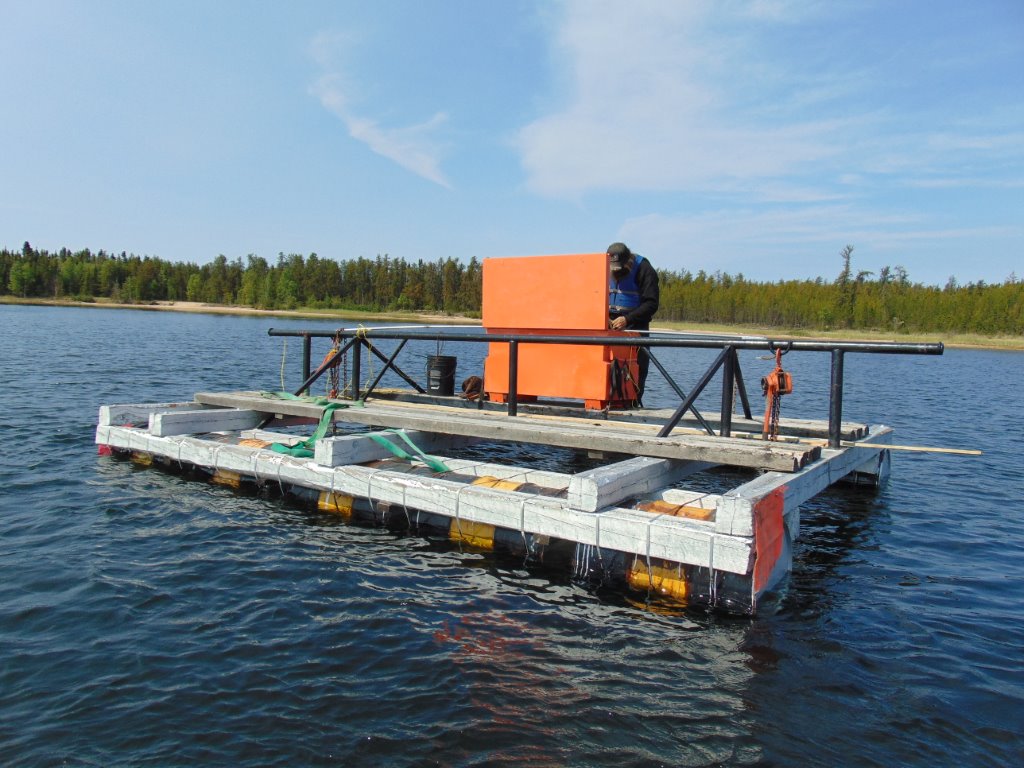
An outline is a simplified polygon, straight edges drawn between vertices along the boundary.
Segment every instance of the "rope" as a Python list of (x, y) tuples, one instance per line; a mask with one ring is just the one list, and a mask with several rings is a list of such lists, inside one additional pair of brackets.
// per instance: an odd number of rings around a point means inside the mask
[[(329, 371), (326, 385), (328, 398), (337, 399), (339, 392), (339, 378), (340, 360), (335, 360)], [(338, 352), (341, 345), (340, 337), (336, 335), (332, 347), (325, 357), (321, 365)]]
[(281, 363), (280, 368), (280, 387), (282, 391), (287, 389), (285, 382), (285, 367), (287, 348), (287, 337), (283, 338)]

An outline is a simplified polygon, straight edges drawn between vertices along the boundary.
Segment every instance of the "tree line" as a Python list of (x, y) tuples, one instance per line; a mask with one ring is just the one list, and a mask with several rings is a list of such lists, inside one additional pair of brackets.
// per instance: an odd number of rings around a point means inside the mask
[[(34, 249), (27, 241), (20, 251), (0, 250), (0, 290), (17, 297), (89, 300), (104, 298), (119, 302), (188, 301), (269, 309), (301, 308), (377, 311), (406, 310), (480, 316), (482, 268), (475, 256), (468, 264), (449, 258), (411, 263), (388, 255), (339, 261), (313, 255), (279, 254), (274, 263), (255, 255), (229, 260), (222, 254), (206, 265), (165, 261), (156, 257), (62, 249), (56, 252)], [(897, 332), (977, 333), (984, 335), (1019, 335), (1024, 333), (1024, 283), (1011, 274), (1002, 284), (971, 283), (960, 285), (952, 278), (942, 287), (913, 283), (903, 266), (883, 267), (877, 273), (852, 270), (852, 245), (840, 252), (842, 269), (835, 279), (758, 282), (720, 272), (660, 270), (661, 302), (658, 320), (817, 330), (844, 328)]]
[(60, 298), (88, 301), (100, 297), (123, 303), (142, 303), (160, 301), (188, 301), (269, 309), (292, 309), (301, 308), (378, 311), (395, 310), (420, 310), (450, 313), (479, 313), (481, 301), (481, 264), (474, 258), (467, 265), (450, 258), (412, 264), (386, 255), (340, 262), (313, 255), (279, 254), (274, 264), (257, 255), (231, 260), (220, 254), (209, 264), (170, 262), (150, 256), (87, 250), (50, 252), (34, 249), (26, 242), (20, 251), (0, 250), (0, 288), (17, 297)]

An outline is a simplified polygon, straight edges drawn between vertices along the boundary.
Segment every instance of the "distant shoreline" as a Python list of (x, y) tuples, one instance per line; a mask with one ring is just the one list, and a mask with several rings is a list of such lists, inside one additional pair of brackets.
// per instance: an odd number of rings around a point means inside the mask
[(345, 319), (349, 320), (404, 321), (427, 324), (466, 325), (480, 324), (479, 319), (439, 313), (415, 312), (364, 312), (356, 310), (286, 310), (276, 309), (270, 310), (247, 307), (222, 305), (183, 301), (157, 301), (145, 303), (88, 302), (54, 299), (25, 299), (0, 295), (0, 304), (9, 304), (112, 309), (129, 309), (147, 311), (163, 311), (231, 315), (305, 318), (310, 319)]
[[(365, 312), (354, 310), (272, 310), (181, 301), (157, 301), (148, 303), (128, 304), (109, 302), (87, 302), (53, 299), (25, 299), (9, 296), (0, 296), (0, 304), (79, 307), (113, 309), (126, 309), (231, 315), (351, 320), (355, 321), (402, 322), (433, 325), (479, 325), (481, 320), (460, 315), (408, 311), (392, 312)], [(915, 334), (897, 335), (874, 331), (852, 330), (831, 331), (807, 329), (762, 329), (739, 326), (705, 325), (694, 323), (668, 323), (658, 324), (656, 319), (652, 330), (664, 330), (768, 336), (773, 338), (818, 339), (853, 341), (896, 341), (910, 343), (942, 342), (946, 347), (1020, 351), (1024, 351), (1024, 337), (986, 337), (974, 334), (970, 335)]]

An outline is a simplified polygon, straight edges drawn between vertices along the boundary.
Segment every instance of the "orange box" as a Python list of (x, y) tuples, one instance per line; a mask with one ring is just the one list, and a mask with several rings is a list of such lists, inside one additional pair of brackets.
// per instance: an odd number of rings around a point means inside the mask
[(494, 258), (484, 258), (482, 271), (483, 289), (482, 323), (487, 328), (550, 330), (605, 330), (608, 326), (608, 293), (609, 269), (606, 254), (578, 254), (570, 255)]
[[(499, 333), (582, 336), (608, 333), (608, 261), (605, 253), (571, 255), (489, 258), (483, 261), (483, 323), (488, 331)], [(620, 346), (531, 344), (525, 341), (520, 344), (517, 374), (517, 392), (520, 400), (528, 401), (540, 397), (583, 399), (587, 408), (628, 405), (635, 398), (636, 348)], [(485, 365), (484, 387), (491, 401), (505, 402), (509, 390), (509, 349), (506, 343), (490, 343)], [(613, 377), (621, 383), (618, 391), (613, 391)]]

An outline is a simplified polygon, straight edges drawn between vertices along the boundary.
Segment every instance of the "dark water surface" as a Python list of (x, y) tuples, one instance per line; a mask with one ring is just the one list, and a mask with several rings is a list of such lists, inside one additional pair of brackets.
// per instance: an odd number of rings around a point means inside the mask
[[(776, 608), (752, 620), (648, 611), (616, 595), (591, 595), (562, 576), (419, 537), (341, 524), (333, 518), (97, 455), (92, 437), (100, 404), (187, 400), (201, 389), (280, 388), (282, 341), (265, 336), (268, 326), (314, 328), (314, 322), (113, 310), (0, 306), (0, 430), (6, 447), (0, 473), (0, 764), (37, 766), (320, 765), (454, 766), (841, 765), (1024, 765), (1024, 487), (1020, 454), (1023, 354), (951, 350), (941, 357), (847, 356), (846, 417), (895, 425), (897, 443), (982, 447), (983, 458), (896, 453), (891, 480), (881, 493), (834, 489), (804, 506), (792, 577)], [(784, 415), (825, 416), (828, 355), (786, 359), (799, 391), (782, 402)], [(741, 360), (751, 389), (771, 365), (748, 352)], [(298, 344), (292, 339), (286, 373), (288, 387), (298, 386)], [(475, 353), (461, 353), (458, 380), (471, 372)], [(650, 402), (667, 395), (653, 370)], [(689, 387), (707, 362), (694, 358), (694, 376), (679, 381)]]

